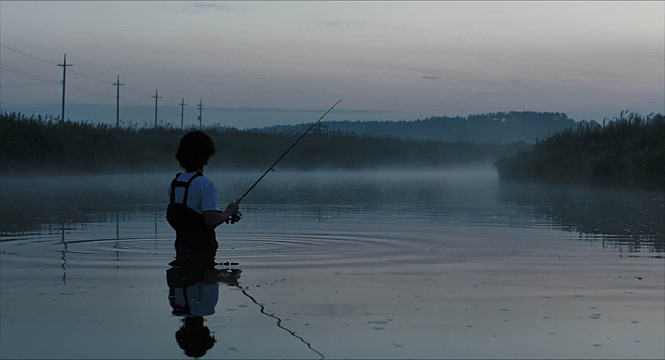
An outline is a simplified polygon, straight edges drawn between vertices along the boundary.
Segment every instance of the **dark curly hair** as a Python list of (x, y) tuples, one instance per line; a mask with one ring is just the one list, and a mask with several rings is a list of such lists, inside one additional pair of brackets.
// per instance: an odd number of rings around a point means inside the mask
[(208, 350), (212, 348), (216, 342), (215, 337), (211, 335), (209, 328), (203, 325), (204, 318), (200, 317), (187, 317), (182, 320), (183, 324), (175, 335), (178, 344), (184, 351), (187, 356), (198, 358), (204, 356)]
[(202, 168), (208, 163), (209, 158), (215, 154), (215, 146), (213, 140), (206, 134), (200, 131), (191, 131), (181, 138), (178, 149), (175, 156), (179, 162), (181, 167), (187, 171), (195, 171)]

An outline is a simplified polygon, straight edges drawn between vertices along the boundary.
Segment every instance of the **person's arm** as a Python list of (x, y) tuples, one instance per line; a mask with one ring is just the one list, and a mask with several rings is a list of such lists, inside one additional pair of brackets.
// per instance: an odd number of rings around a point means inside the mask
[(235, 203), (232, 203), (227, 206), (226, 210), (222, 211), (218, 210), (213, 210), (203, 211), (204, 220), (207, 226), (211, 228), (215, 228), (224, 222), (228, 218), (237, 212), (239, 206)]

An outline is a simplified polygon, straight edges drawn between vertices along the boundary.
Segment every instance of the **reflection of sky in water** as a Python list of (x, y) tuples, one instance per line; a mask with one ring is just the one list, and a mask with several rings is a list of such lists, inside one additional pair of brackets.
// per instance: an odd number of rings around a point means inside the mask
[[(218, 341), (206, 356), (213, 358), (309, 358), (318, 357), (306, 344), (330, 358), (403, 357), (463, 358), (478, 357), (663, 357), (664, 326), (662, 238), (662, 206), (657, 193), (498, 183), (491, 173), (446, 172), (398, 173), (287, 173), (275, 172), (244, 202), (242, 223), (218, 228), (218, 261), (238, 261), (242, 270), (240, 288), (219, 283), (215, 313), (204, 322)], [(30, 178), (30, 192), (21, 191), (13, 179), (3, 179), (1, 262), (2, 357), (163, 357), (184, 357), (173, 335), (182, 324), (170, 311), (165, 271), (173, 257), (173, 233), (164, 219), (165, 189), (171, 175)], [(227, 202), (253, 182), (255, 174), (212, 174)], [(625, 224), (642, 224), (641, 233), (627, 230)], [(622, 211), (616, 211), (607, 204), (621, 205)]]

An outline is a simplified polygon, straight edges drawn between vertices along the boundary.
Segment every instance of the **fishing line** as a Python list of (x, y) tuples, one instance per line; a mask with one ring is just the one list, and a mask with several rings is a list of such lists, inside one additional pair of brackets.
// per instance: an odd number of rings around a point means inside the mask
[(311, 344), (302, 337), (298, 335), (293, 331), (287, 328), (282, 325), (282, 319), (278, 317), (273, 314), (267, 313), (264, 306), (256, 301), (256, 299), (247, 293), (246, 290), (238, 285), (237, 287), (241, 290), (243, 294), (249, 298), (252, 302), (260, 307), (260, 312), (267, 316), (277, 320), (277, 326), (282, 329), (288, 332), (292, 336), (298, 339), (308, 347), (312, 351), (318, 354), (322, 360), (325, 358), (324, 355), (312, 347)]

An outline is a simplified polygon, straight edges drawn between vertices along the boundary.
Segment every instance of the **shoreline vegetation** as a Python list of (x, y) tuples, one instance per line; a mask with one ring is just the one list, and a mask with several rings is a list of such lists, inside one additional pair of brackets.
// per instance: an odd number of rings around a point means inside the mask
[[(146, 128), (118, 128), (104, 124), (95, 125), (84, 122), (60, 121), (55, 117), (29, 116), (19, 113), (0, 113), (0, 172), (7, 174), (54, 174), (107, 172), (146, 172), (178, 169), (175, 154), (181, 136), (194, 128), (182, 129), (170, 127)], [(506, 144), (475, 144), (459, 142), (422, 141), (370, 137), (314, 128), (277, 166), (283, 169), (305, 170), (328, 169), (366, 169), (387, 168), (416, 169), (486, 164), (490, 166), (501, 157), (508, 156), (529, 145), (522, 142)], [(289, 133), (267, 133), (256, 130), (243, 130), (216, 127), (201, 129), (215, 140), (217, 153), (210, 161), (211, 168), (233, 170), (266, 169), (300, 136)]]
[[(659, 114), (644, 116), (634, 113), (621, 112), (620, 117), (601, 123), (581, 121), (576, 128), (563, 130), (533, 144), (522, 141), (509, 143), (491, 143), (449, 142), (430, 140), (414, 140), (353, 134), (347, 132), (316, 127), (279, 163), (278, 168), (296, 170), (350, 170), (396, 168), (408, 170), (485, 165), (495, 165), (501, 181), (532, 181), (665, 190), (665, 116)], [(63, 174), (173, 171), (178, 168), (174, 155), (181, 135), (195, 128), (182, 129), (171, 127), (143, 128), (128, 128), (84, 122), (62, 121), (55, 117), (29, 116), (19, 113), (2, 113), (0, 117), (0, 172), (10, 175), (27, 174)], [(221, 127), (203, 128), (216, 142), (217, 152), (210, 162), (212, 168), (228, 170), (264, 170), (300, 136), (291, 132), (267, 132), (255, 129), (243, 130)]]
[(565, 130), (520, 151), (516, 154), (500, 159), (496, 164), (500, 180), (512, 180), (541, 181), (559, 183), (576, 183), (600, 186), (611, 186), (665, 190), (665, 115), (659, 114), (644, 116), (634, 113), (621, 112), (620, 116), (602, 125), (583, 124), (575, 129)]

